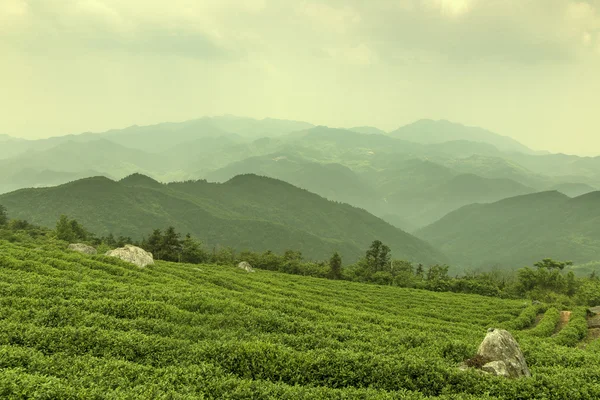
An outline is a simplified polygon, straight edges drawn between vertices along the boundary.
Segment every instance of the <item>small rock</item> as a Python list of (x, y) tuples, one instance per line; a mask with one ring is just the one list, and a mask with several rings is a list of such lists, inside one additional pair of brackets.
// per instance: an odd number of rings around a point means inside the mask
[(107, 256), (120, 258), (122, 260), (129, 262), (138, 266), (139, 267), (144, 267), (148, 265), (154, 265), (153, 254), (138, 247), (131, 245), (125, 245), (124, 247), (113, 250), (108, 251), (105, 255)]
[(73, 244), (69, 244), (68, 249), (74, 251), (81, 253), (90, 255), (94, 255), (97, 254), (97, 250), (93, 247), (85, 244), (79, 243), (75, 243)]
[(247, 272), (255, 272), (251, 265), (247, 262), (245, 261), (243, 261), (238, 264), (238, 268), (245, 270)]
[(482, 370), (499, 376), (503, 376), (511, 378), (518, 378), (531, 376), (530, 372), (523, 354), (518, 344), (512, 335), (506, 330), (490, 328), (478, 351), (478, 355), (490, 361), (483, 366)]

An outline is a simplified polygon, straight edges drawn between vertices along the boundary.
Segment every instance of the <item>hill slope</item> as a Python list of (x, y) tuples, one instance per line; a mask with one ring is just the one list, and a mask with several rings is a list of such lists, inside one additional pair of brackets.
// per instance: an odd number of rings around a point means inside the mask
[(449, 256), (453, 262), (465, 267), (488, 267), (496, 265), (507, 267), (521, 267), (547, 257), (583, 263), (600, 259), (600, 192), (594, 192), (572, 199), (558, 192), (543, 192), (503, 200), (492, 204), (477, 204), (461, 208), (418, 232), (417, 235), (437, 246)]
[(458, 363), (474, 354), (488, 327), (509, 324), (523, 314), (523, 300), (517, 301), (310, 278), (261, 271), (251, 274), (228, 266), (159, 263), (144, 269), (104, 256), (90, 257), (39, 244), (28, 247), (0, 240), (0, 287), (2, 319), (0, 326), (0, 392), (3, 398), (89, 399), (94, 398), (280, 399), (426, 399), (455, 400), (536, 398), (542, 388), (552, 387), (544, 395), (544, 399), (599, 398), (600, 388), (588, 379), (600, 366), (596, 350), (569, 349), (555, 344), (548, 338), (535, 338), (522, 331), (514, 331), (533, 374), (532, 379), (510, 380), (457, 369)]
[(80, 180), (56, 187), (39, 189), (25, 189), (0, 196), (0, 204), (6, 205), (12, 218), (21, 218), (46, 226), (53, 226), (60, 215), (65, 214), (77, 220), (99, 235), (111, 233), (139, 238), (154, 228), (163, 228), (172, 225), (180, 232), (189, 232), (210, 245), (231, 246), (238, 250), (249, 249), (259, 251), (269, 250), (280, 252), (290, 249), (302, 251), (309, 258), (326, 259), (336, 250), (343, 254), (346, 261), (355, 260), (363, 254), (373, 240), (379, 239), (390, 246), (395, 257), (428, 263), (445, 261), (445, 257), (428, 244), (386, 223), (363, 210), (344, 204), (332, 202), (314, 194), (278, 180), (250, 175), (239, 176), (221, 185), (199, 181), (158, 185), (138, 176), (118, 183), (101, 177)]
[(535, 153), (532, 150), (511, 138), (497, 134), (481, 128), (468, 126), (444, 120), (435, 121), (427, 119), (423, 119), (402, 127), (390, 133), (391, 136), (401, 139), (425, 144), (440, 143), (457, 140), (462, 140), (487, 143), (494, 146), (501, 151), (518, 152), (529, 154)]

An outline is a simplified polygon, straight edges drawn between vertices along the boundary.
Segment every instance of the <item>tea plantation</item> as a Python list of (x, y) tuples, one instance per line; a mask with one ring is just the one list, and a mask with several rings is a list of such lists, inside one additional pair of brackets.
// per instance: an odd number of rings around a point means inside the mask
[[(560, 310), (530, 305), (524, 300), (504, 300), (488, 297), (432, 292), (303, 277), (263, 271), (250, 274), (233, 267), (160, 263), (143, 269), (105, 256), (86, 256), (42, 245), (28, 245), (0, 241), (0, 398), (79, 399), (401, 399), (600, 399), (600, 343), (581, 341), (588, 334), (584, 309), (574, 309), (567, 326), (559, 326)], [(533, 377), (514, 381), (486, 375), (474, 370), (461, 371), (457, 365), (474, 355), (489, 326), (509, 328), (521, 345)], [(538, 313), (547, 312), (536, 326), (532, 327)]]

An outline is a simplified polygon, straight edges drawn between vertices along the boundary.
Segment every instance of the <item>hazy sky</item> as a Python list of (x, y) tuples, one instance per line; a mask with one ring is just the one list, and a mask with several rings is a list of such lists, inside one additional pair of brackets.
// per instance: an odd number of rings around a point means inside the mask
[(0, 0), (0, 133), (32, 138), (194, 118), (206, 115), (234, 114), (243, 116), (295, 119), (331, 126), (375, 125), (388, 131), (420, 118), (442, 118), (483, 127), (515, 138), (532, 147), (583, 154), (600, 154), (600, 0), (243, 0)]

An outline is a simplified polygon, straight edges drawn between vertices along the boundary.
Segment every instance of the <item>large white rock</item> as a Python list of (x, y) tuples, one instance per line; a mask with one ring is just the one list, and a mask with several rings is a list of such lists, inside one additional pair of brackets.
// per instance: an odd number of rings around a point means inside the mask
[(154, 261), (152, 253), (146, 251), (138, 247), (131, 245), (126, 245), (123, 247), (108, 251), (105, 255), (107, 256), (120, 258), (122, 260), (129, 262), (138, 266), (139, 267), (144, 267), (148, 265), (153, 265)]
[(247, 272), (255, 272), (251, 265), (247, 262), (245, 261), (243, 261), (238, 264), (238, 268), (245, 270)]
[(477, 354), (488, 362), (480, 369), (486, 372), (496, 375), (511, 378), (518, 378), (531, 376), (530, 372), (523, 354), (518, 344), (512, 335), (506, 330), (490, 328), (480, 347)]
[(93, 247), (85, 244), (79, 243), (75, 243), (73, 244), (69, 244), (68, 249), (74, 251), (81, 253), (90, 255), (94, 255), (97, 254), (97, 250)]

